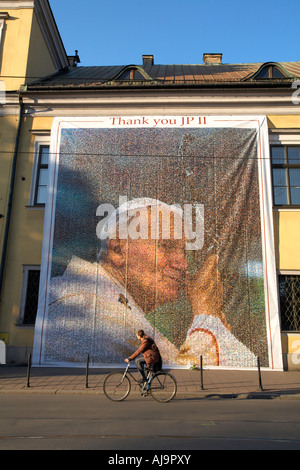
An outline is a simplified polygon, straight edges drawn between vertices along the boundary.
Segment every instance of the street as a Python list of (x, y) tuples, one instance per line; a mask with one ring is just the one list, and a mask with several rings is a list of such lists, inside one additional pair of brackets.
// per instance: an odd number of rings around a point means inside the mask
[[(300, 449), (300, 400), (253, 400), (178, 398), (167, 404), (160, 404), (150, 398), (130, 397), (123, 402), (118, 403), (110, 402), (104, 395), (62, 394), (23, 394), (0, 395), (0, 450), (106, 450), (110, 451), (135, 450), (172, 450), (177, 452), (191, 450), (263, 450), (285, 450)], [(111, 457), (115, 458), (116, 453), (111, 451)]]

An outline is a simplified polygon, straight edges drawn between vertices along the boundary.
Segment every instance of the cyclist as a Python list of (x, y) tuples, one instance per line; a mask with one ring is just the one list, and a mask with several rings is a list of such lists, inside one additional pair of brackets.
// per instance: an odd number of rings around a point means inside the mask
[[(154, 341), (151, 337), (147, 336), (143, 330), (139, 330), (136, 334), (137, 338), (141, 341), (141, 346), (129, 357), (125, 359), (125, 362), (129, 362), (135, 359), (135, 363), (142, 377), (140, 383), (146, 382), (145, 367), (146, 366), (151, 369), (155, 372), (162, 369), (162, 359), (159, 350), (156, 345)], [(138, 357), (141, 353), (144, 357)]]

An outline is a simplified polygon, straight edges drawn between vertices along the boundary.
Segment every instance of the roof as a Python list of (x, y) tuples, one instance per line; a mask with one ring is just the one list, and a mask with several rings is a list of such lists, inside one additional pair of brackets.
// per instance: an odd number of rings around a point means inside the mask
[[(293, 81), (300, 78), (300, 62), (270, 62), (266, 63), (236, 64), (218, 64), (156, 65), (152, 64), (136, 65), (70, 67), (51, 76), (27, 85), (28, 90), (62, 88), (66, 89), (83, 88), (99, 88), (133, 86), (207, 86), (247, 84), (264, 85), (281, 85), (285, 83), (289, 84)], [(269, 67), (274, 67), (280, 71), (278, 78), (262, 78), (259, 72)]]

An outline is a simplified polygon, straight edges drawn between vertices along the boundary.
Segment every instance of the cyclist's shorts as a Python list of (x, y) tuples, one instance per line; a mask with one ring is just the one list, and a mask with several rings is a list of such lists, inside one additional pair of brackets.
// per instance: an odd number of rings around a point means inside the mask
[(150, 366), (150, 368), (153, 372), (157, 372), (161, 370), (162, 368), (162, 361), (158, 361), (160, 362), (155, 363)]

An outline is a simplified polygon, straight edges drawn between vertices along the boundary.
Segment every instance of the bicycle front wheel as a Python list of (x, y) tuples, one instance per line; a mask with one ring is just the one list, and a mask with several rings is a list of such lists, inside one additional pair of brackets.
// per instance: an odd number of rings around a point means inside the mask
[(168, 402), (174, 398), (176, 394), (177, 390), (177, 384), (175, 379), (171, 373), (165, 372), (159, 372), (152, 377), (150, 384), (150, 391), (151, 395), (156, 401), (161, 402)]
[(125, 399), (129, 395), (131, 388), (131, 383), (129, 379), (124, 373), (118, 372), (113, 372), (106, 377), (103, 384), (103, 390), (106, 397), (113, 401), (121, 401)]

